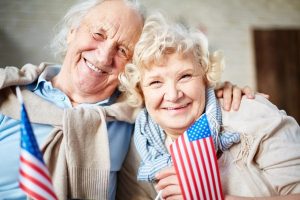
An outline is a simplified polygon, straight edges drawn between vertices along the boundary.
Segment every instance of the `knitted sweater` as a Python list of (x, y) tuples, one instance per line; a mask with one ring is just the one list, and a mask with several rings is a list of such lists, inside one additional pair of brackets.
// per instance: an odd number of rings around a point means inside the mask
[[(119, 120), (133, 123), (137, 110), (133, 109), (127, 105), (123, 98), (120, 98), (117, 103), (110, 106), (104, 107), (75, 108), (63, 110), (44, 100), (26, 89), (22, 88), (22, 94), (31, 122), (36, 123), (49, 124), (55, 126), (42, 148), (45, 161), (51, 174), (55, 192), (59, 199), (66, 199), (70, 198), (83, 199), (108, 199), (108, 184), (110, 168), (109, 151), (106, 120)], [(47, 64), (43, 63), (38, 67), (31, 65), (26, 65), (20, 70), (14, 67), (0, 68), (0, 113), (19, 120), (20, 107), (14, 92), (10, 86), (15, 85), (25, 85), (34, 81), (43, 70)]]

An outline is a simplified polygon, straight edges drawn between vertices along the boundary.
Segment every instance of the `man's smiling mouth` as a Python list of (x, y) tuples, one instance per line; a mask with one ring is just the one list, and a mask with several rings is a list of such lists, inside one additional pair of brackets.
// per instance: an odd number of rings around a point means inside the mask
[(95, 72), (104, 74), (108, 74), (109, 73), (105, 71), (101, 69), (100, 69), (85, 59), (84, 60), (86, 64), (91, 70)]

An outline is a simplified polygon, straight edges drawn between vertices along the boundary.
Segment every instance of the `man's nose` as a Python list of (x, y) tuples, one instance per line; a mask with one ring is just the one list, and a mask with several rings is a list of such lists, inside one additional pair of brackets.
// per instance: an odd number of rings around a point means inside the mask
[(96, 56), (98, 64), (102, 66), (107, 66), (112, 65), (114, 56), (115, 56), (116, 52), (115, 46), (113, 42), (109, 41), (105, 41), (100, 44), (99, 44), (96, 52)]

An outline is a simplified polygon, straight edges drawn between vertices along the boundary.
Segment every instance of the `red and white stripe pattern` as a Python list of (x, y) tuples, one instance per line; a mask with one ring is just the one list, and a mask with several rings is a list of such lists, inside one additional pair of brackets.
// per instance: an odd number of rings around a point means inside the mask
[(173, 143), (170, 147), (171, 154), (179, 181), (182, 193), (185, 200), (222, 200), (223, 198), (220, 177), (215, 150), (211, 134), (205, 113), (201, 118), (194, 123), (190, 128)]
[(54, 191), (48, 170), (44, 164), (34, 156), (25, 150), (23, 148), (21, 151), (20, 162), (19, 173), (20, 171), (19, 184), (20, 188), (29, 196), (33, 198), (33, 199), (42, 200), (55, 200), (57, 199), (55, 193), (52, 191)]
[(17, 88), (17, 95), (21, 103), (21, 142), (19, 174), (19, 185), (22, 190), (30, 197), (36, 200), (56, 200), (57, 198), (55, 194), (49, 172), (44, 162), (42, 154), (40, 150), (31, 126), (22, 98), (21, 93), (19, 88)]

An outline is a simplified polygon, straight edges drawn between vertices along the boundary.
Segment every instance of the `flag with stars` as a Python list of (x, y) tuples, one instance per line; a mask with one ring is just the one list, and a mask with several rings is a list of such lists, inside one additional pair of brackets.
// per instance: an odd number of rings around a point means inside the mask
[(19, 179), (19, 185), (22, 190), (29, 196), (34, 199), (39, 200), (56, 200), (57, 198), (54, 192), (53, 186), (50, 177), (49, 172), (43, 160), (42, 154), (39, 148), (32, 129), (21, 95), (20, 91), (17, 87), (17, 94), (19, 99), (21, 103), (21, 150), (20, 154)]
[(182, 193), (185, 200), (222, 200), (223, 198), (219, 170), (213, 141), (206, 114), (203, 114), (196, 122), (175, 141), (170, 145), (170, 150)]

